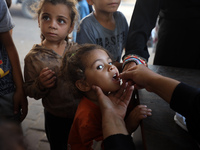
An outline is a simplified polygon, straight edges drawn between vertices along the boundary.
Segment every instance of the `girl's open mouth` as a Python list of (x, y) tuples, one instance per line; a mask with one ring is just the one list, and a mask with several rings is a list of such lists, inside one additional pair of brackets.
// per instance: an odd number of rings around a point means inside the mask
[(118, 82), (119, 80), (120, 82), (119, 74), (117, 73), (116, 72), (113, 76), (113, 80)]

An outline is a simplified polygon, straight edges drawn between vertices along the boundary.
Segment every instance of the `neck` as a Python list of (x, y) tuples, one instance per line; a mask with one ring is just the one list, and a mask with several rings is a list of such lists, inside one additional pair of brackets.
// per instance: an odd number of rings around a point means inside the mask
[(46, 38), (43, 42), (42, 40), (42, 45), (46, 47), (54, 49), (52, 48), (58, 48), (64, 46), (62, 45), (66, 45), (67, 42), (65, 40), (53, 42), (51, 41), (47, 41)]
[(46, 46), (45, 47), (53, 50), (57, 53), (62, 56), (63, 53), (67, 44), (68, 43), (64, 40), (57, 42), (53, 42), (45, 40), (41, 43), (42, 46)]
[(111, 30), (115, 29), (115, 20), (113, 14), (113, 13), (100, 12), (96, 11), (95, 10), (94, 15), (95, 17), (102, 26), (106, 28)]
[(97, 105), (98, 105), (98, 100), (96, 95), (94, 91), (87, 91), (89, 92), (85, 92), (85, 97), (89, 99), (91, 101)]
[(114, 13), (104, 12), (98, 11), (94, 11), (94, 14), (97, 20), (100, 21), (98, 20), (102, 21), (100, 20), (105, 21), (110, 21), (114, 19), (113, 14)]

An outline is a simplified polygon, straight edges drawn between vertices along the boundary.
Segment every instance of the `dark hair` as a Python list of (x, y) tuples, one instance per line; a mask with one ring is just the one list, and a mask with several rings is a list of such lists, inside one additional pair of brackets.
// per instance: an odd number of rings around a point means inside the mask
[[(41, 12), (42, 9), (44, 4), (47, 3), (51, 3), (53, 5), (59, 4), (63, 4), (67, 6), (71, 11), (70, 12), (71, 22), (71, 26), (74, 25), (75, 25), (75, 24), (78, 19), (78, 12), (76, 8), (77, 1), (75, 0), (40, 0), (40, 2), (38, 6), (36, 3), (34, 7), (37, 7), (37, 10), (36, 11), (38, 15), (38, 17), (40, 16)], [(44, 34), (43, 36), (42, 32), (40, 36), (42, 41), (46, 40), (45, 39)], [(69, 38), (68, 36), (68, 34), (65, 39), (67, 42)]]
[(75, 86), (75, 82), (78, 80), (85, 79), (85, 63), (84, 65), (85, 60), (84, 60), (86, 55), (92, 51), (98, 49), (104, 50), (108, 55), (110, 57), (111, 57), (110, 53), (101, 46), (100, 45), (92, 44), (83, 44), (78, 48), (69, 52), (67, 52), (63, 58), (61, 69), (61, 73), (60, 76), (65, 80), (67, 80), (70, 85), (71, 92), (72, 92), (74, 96), (82, 97), (82, 92), (78, 90), (79, 89)]

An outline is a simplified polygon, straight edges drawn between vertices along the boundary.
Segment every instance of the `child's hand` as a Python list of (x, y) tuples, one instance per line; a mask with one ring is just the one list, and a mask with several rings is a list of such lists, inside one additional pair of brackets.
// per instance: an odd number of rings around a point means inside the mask
[(153, 115), (151, 114), (152, 110), (146, 107), (148, 106), (145, 105), (139, 105), (135, 107), (130, 113), (126, 120), (125, 119), (127, 129), (130, 134), (136, 130), (139, 125), (140, 121), (148, 116), (149, 116)]
[(20, 116), (20, 122), (22, 122), (25, 118), (28, 112), (28, 104), (27, 97), (26, 97), (22, 88), (16, 88), (16, 89), (15, 93), (13, 97), (14, 107), (14, 113), (15, 115), (19, 114)]
[(40, 73), (39, 78), (39, 87), (41, 90), (45, 90), (45, 88), (50, 88), (54, 86), (56, 81), (56, 79), (55, 72), (51, 70), (47, 67), (45, 69), (44, 67)]

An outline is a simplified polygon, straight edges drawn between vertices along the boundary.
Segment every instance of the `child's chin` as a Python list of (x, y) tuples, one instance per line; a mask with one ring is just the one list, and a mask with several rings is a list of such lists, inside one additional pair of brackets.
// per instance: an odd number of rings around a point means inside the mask
[(105, 90), (102, 89), (103, 92), (106, 93), (115, 92), (119, 90), (120, 89), (120, 85), (116, 85), (114, 86), (109, 88)]
[(114, 92), (118, 91), (120, 89), (120, 85), (118, 86), (116, 86), (110, 91)]

